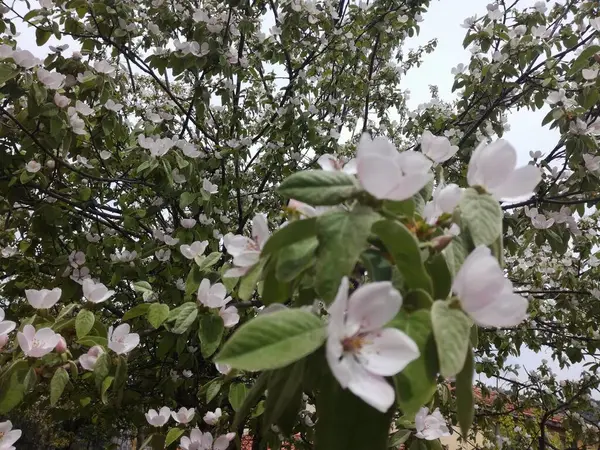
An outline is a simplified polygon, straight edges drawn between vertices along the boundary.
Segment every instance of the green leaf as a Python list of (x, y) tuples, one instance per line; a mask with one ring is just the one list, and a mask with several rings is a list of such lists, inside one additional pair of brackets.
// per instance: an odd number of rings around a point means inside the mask
[(439, 253), (429, 258), (425, 263), (425, 266), (433, 283), (433, 295), (435, 299), (446, 299), (450, 293), (452, 282), (452, 277), (443, 254)]
[(343, 277), (351, 274), (361, 254), (367, 247), (367, 240), (370, 234), (372, 224), (380, 217), (370, 209), (361, 207), (350, 211), (341, 211), (322, 215), (317, 218), (317, 233), (319, 241), (316, 266), (316, 290), (323, 300), (329, 302), (333, 300)]
[(283, 248), (302, 240), (315, 236), (317, 228), (316, 229), (317, 218), (309, 218), (311, 219), (296, 220), (289, 223), (284, 227), (277, 230), (270, 236), (261, 252), (261, 256), (266, 256)]
[(300, 403), (302, 399), (302, 382), (304, 375), (306, 360), (302, 360), (271, 373), (269, 379), (267, 390), (268, 394), (266, 401), (263, 423), (263, 428), (268, 429), (273, 424), (279, 426), (283, 433), (288, 434), (292, 432), (293, 422), (290, 424), (289, 417), (296, 420), (300, 407)]
[(469, 347), (470, 330), (472, 323), (470, 319), (459, 309), (451, 307), (449, 303), (445, 301), (435, 301), (431, 310), (431, 317), (440, 366), (440, 372), (443, 377), (451, 377), (457, 374), (463, 368)]
[(183, 192), (180, 197), (179, 204), (182, 209), (183, 209), (192, 204), (195, 200), (197, 196), (197, 194), (188, 192)]
[(75, 324), (76, 332), (78, 339), (81, 339), (89, 333), (93, 327), (95, 320), (95, 315), (90, 311), (85, 309), (81, 309), (76, 318)]
[(246, 301), (250, 299), (255, 291), (256, 285), (261, 275), (264, 262), (261, 260), (256, 264), (241, 278), (240, 283), (238, 289), (238, 298), (241, 300)]
[(396, 432), (391, 436), (388, 444), (388, 448), (397, 449), (409, 439), (412, 433), (411, 430), (404, 430), (404, 429)]
[(107, 393), (114, 380), (114, 376), (108, 376), (102, 381), (101, 392), (101, 399), (102, 403), (107, 404), (108, 404), (108, 398)]
[(135, 306), (125, 313), (122, 320), (125, 321), (144, 315), (149, 311), (150, 305), (149, 303), (142, 303)]
[(181, 306), (174, 325), (172, 332), (176, 334), (181, 334), (185, 333), (188, 329), (194, 322), (197, 316), (198, 312), (196, 303), (192, 302), (186, 302)]
[(206, 402), (209, 403), (217, 396), (221, 389), (223, 383), (220, 379), (215, 379), (210, 382), (206, 390)]
[(117, 360), (116, 366), (115, 375), (113, 386), (115, 390), (117, 390), (124, 386), (127, 380), (128, 366), (127, 360), (125, 356), (120, 355)]
[(300, 241), (288, 246), (277, 254), (276, 266), (275, 271), (277, 279), (284, 282), (291, 282), (314, 263), (315, 252), (318, 245), (318, 241), (314, 236)]
[(446, 260), (447, 266), (452, 276), (456, 275), (469, 253), (469, 246), (466, 235), (462, 234), (453, 238), (453, 240), (443, 251)]
[(53, 34), (49, 31), (41, 27), (37, 27), (35, 31), (36, 39), (36, 43), (38, 47), (44, 45), (49, 39), (52, 35)]
[(361, 261), (365, 267), (368, 275), (371, 281), (387, 281), (392, 279), (392, 267), (387, 259), (382, 254), (382, 253), (374, 249), (368, 249), (361, 254)]
[(166, 436), (165, 445), (167, 447), (176, 441), (184, 434), (185, 430), (186, 429), (174, 428), (170, 428)]
[(474, 401), (473, 386), (474, 366), (473, 353), (469, 348), (463, 369), (456, 375), (456, 400), (458, 421), (460, 426), (462, 435), (466, 437), (473, 421), (474, 415)]
[(271, 263), (266, 265), (266, 271), (264, 274), (264, 278), (262, 288), (259, 292), (261, 295), (261, 302), (266, 305), (269, 305), (275, 303), (283, 303), (290, 298), (290, 285), (277, 279), (274, 264)]
[(78, 344), (89, 347), (94, 347), (92, 346), (99, 345), (105, 347), (107, 347), (108, 343), (108, 341), (106, 337), (100, 336), (90, 336), (88, 335), (77, 341)]
[(29, 366), (27, 361), (19, 360), (14, 363), (2, 374), (0, 386), (0, 414), (5, 414), (7, 413), (20, 404), (25, 394), (26, 388), (25, 380), (29, 371)]
[(591, 65), (589, 60), (600, 51), (600, 46), (596, 45), (590, 45), (583, 50), (575, 60), (570, 63), (568, 74), (572, 75), (578, 72), (582, 69)]
[(248, 390), (246, 386), (242, 383), (232, 383), (230, 386), (228, 397), (229, 402), (232, 407), (234, 411), (238, 411), (242, 405), (246, 397)]
[(308, 355), (321, 346), (326, 336), (325, 326), (319, 318), (307, 311), (298, 309), (287, 309), (268, 314), (260, 315), (241, 326), (225, 344), (216, 359), (221, 363), (225, 363), (239, 369), (253, 371), (283, 367)]
[(93, 372), (94, 374), (96, 385), (100, 388), (104, 380), (110, 372), (110, 359), (109, 354), (105, 352), (100, 355), (96, 361)]
[(316, 402), (318, 417), (316, 425), (316, 441), (315, 450), (382, 450), (387, 449), (387, 443), (391, 420), (395, 409), (391, 407), (388, 412), (384, 414), (368, 405), (347, 389), (343, 389), (328, 372), (322, 379)]
[(384, 200), (383, 205), (383, 210), (396, 216), (406, 217), (409, 218), (414, 216), (415, 210), (415, 200), (411, 198), (403, 201), (398, 201)]
[(502, 232), (502, 224), (503, 214), (499, 204), (491, 195), (478, 193), (475, 189), (470, 188), (465, 190), (461, 199), (459, 206), (463, 225), (467, 228), (475, 246), (484, 245), (488, 246), (493, 244)]
[(185, 292), (186, 296), (196, 293), (203, 278), (202, 273), (198, 265), (193, 265), (188, 275), (186, 281), (186, 288)]
[(343, 172), (330, 172), (319, 170), (308, 170), (295, 173), (283, 181), (277, 191), (285, 197), (290, 198), (313, 205), (336, 205), (351, 198), (361, 191), (354, 177)]
[(138, 281), (134, 283), (133, 284), (133, 288), (135, 292), (139, 292), (143, 294), (145, 293), (149, 293), (153, 292), (152, 289), (151, 285), (146, 281)]
[(411, 289), (422, 289), (428, 293), (433, 295), (433, 286), (432, 281), (424, 267), (418, 242), (415, 236), (402, 224), (398, 222), (390, 220), (382, 220), (374, 224), (373, 231), (382, 241), (389, 252), (402, 275), (406, 286)]
[(422, 309), (430, 310), (433, 303), (433, 299), (428, 293), (421, 289), (415, 289), (417, 290), (412, 290), (407, 293), (404, 298), (403, 305), (408, 311), (414, 311)]
[(56, 405), (62, 394), (69, 380), (69, 376), (67, 372), (63, 367), (59, 367), (55, 372), (51, 380), (50, 385), (50, 402), (51, 406)]
[(71, 303), (71, 304), (64, 306), (61, 310), (56, 318), (55, 324), (56, 323), (58, 322), (62, 319), (69, 315), (76, 309), (78, 305), (74, 303)]
[(151, 303), (147, 313), (147, 320), (155, 329), (159, 328), (162, 323), (168, 318), (170, 310), (168, 305), (157, 303)]
[(0, 64), (0, 86), (7, 82), (9, 80), (11, 80), (18, 75), (21, 71), (18, 69), (16, 69), (9, 64)]
[(393, 377), (396, 390), (396, 400), (403, 414), (408, 417), (412, 417), (424, 404), (428, 403), (437, 390), (437, 374), (439, 369), (430, 312), (422, 309), (408, 315), (402, 315), (399, 320), (394, 320), (391, 325), (403, 331), (416, 342), (421, 354), (419, 358), (413, 361), (401, 372)]
[(224, 324), (221, 317), (210, 314), (201, 317), (199, 325), (198, 336), (201, 346), (201, 353), (204, 358), (209, 358), (218, 348), (221, 342), (224, 330)]
[(256, 380), (255, 383), (246, 395), (243, 403), (236, 412), (232, 427), (232, 429), (237, 429), (242, 424), (263, 395), (270, 377), (270, 372), (262, 372)]
[(198, 265), (198, 267), (200, 271), (204, 271), (209, 268), (215, 265), (220, 259), (223, 253), (219, 252), (213, 252), (208, 255), (202, 259)]

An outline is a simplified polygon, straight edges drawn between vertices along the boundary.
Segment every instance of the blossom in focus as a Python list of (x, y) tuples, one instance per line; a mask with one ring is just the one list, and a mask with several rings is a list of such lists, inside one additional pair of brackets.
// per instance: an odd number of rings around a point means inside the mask
[(26, 50), (16, 50), (12, 53), (12, 57), (16, 64), (26, 69), (30, 69), (34, 67), (42, 64), (42, 60), (34, 56), (30, 51)]
[(215, 363), (215, 368), (216, 366), (217, 371), (223, 375), (226, 375), (230, 373), (232, 369), (231, 365), (219, 363)]
[(447, 137), (443, 136), (436, 136), (426, 129), (421, 137), (421, 152), (435, 163), (441, 163), (446, 161), (456, 154), (458, 150), (458, 146), (452, 145)]
[(234, 267), (228, 270), (223, 277), (239, 277), (244, 275), (260, 260), (260, 253), (270, 235), (266, 216), (262, 214), (256, 214), (252, 221), (252, 238), (240, 235), (234, 235), (230, 233), (224, 236), (224, 245), (227, 251), (233, 258), (233, 263)]
[(177, 423), (186, 424), (190, 422), (193, 418), (195, 414), (195, 408), (188, 408), (182, 407), (176, 412), (172, 410), (171, 415)]
[(526, 317), (528, 303), (527, 299), (513, 292), (513, 285), (505, 276), (496, 259), (487, 246), (479, 245), (465, 260), (454, 279), (452, 290), (459, 299), (463, 309), (478, 325), (485, 327), (509, 327), (519, 325)]
[(117, 354), (127, 354), (139, 344), (140, 340), (139, 334), (135, 333), (130, 333), (130, 325), (126, 323), (114, 328), (111, 326), (108, 331), (108, 347)]
[(29, 289), (25, 290), (25, 294), (28, 301), (30, 305), (36, 309), (46, 309), (50, 308), (56, 304), (60, 298), (62, 294), (62, 290), (59, 288), (55, 288), (51, 290), (45, 289), (38, 290), (34, 289)]
[(439, 216), (444, 213), (451, 214), (461, 201), (463, 191), (457, 184), (449, 184), (443, 187), (438, 186), (434, 192), (432, 200), (425, 205), (423, 214), (428, 223), (432, 224), (436, 222)]
[(37, 69), (37, 76), (40, 82), (44, 84), (47, 88), (56, 90), (61, 88), (64, 84), (66, 77), (65, 75), (55, 72), (50, 72), (41, 67)]
[(445, 420), (437, 407), (430, 415), (428, 407), (422, 407), (416, 414), (415, 419), (416, 437), (420, 439), (431, 440), (435, 440), (445, 436), (449, 436), (450, 433)]
[(202, 255), (205, 251), (208, 245), (208, 241), (194, 241), (191, 245), (183, 244), (180, 246), (180, 251), (183, 256), (188, 259), (192, 260), (198, 256)]
[(223, 306), (219, 311), (219, 315), (222, 319), (224, 323), (224, 328), (230, 328), (234, 326), (239, 323), (240, 317), (237, 308), (234, 306)]
[(371, 283), (362, 286), (348, 296), (349, 283), (348, 278), (344, 276), (335, 299), (329, 310), (328, 337), (326, 347), (326, 355), (329, 366), (333, 374), (343, 388), (348, 389), (367, 403), (381, 412), (386, 412), (394, 402), (394, 389), (384, 378), (400, 372), (412, 361), (419, 357), (420, 353), (416, 343), (406, 334), (396, 328), (383, 328), (385, 324), (394, 318), (400, 309), (402, 302), (401, 294), (388, 281)]
[(180, 223), (184, 228), (189, 229), (193, 228), (196, 224), (197, 223), (195, 219), (191, 218), (184, 218), (186, 219), (181, 219)]
[(534, 189), (541, 180), (541, 172), (538, 167), (531, 165), (525, 165), (516, 169), (517, 155), (515, 150), (506, 140), (499, 139), (489, 144), (482, 142), (473, 153), (470, 160), (467, 175), (467, 179), (470, 186), (480, 186), (499, 200), (529, 195), (533, 193)]
[(145, 415), (147, 422), (151, 425), (155, 427), (161, 427), (167, 423), (171, 415), (171, 410), (167, 406), (163, 406), (158, 412), (154, 409), (150, 409)]
[(17, 333), (17, 339), (23, 353), (27, 356), (38, 358), (50, 353), (56, 346), (61, 337), (49, 328), (42, 328), (36, 331), (32, 325), (28, 324), (23, 327), (23, 331)]
[(79, 362), (83, 369), (89, 371), (93, 371), (97, 360), (100, 355), (104, 353), (103, 347), (97, 345), (90, 348), (86, 354), (82, 354), (79, 358)]
[(229, 443), (234, 439), (236, 433), (228, 433), (213, 440), (213, 435), (209, 432), (202, 433), (198, 428), (193, 428), (190, 433), (190, 437), (185, 436), (181, 438), (180, 443), (181, 450), (225, 450), (229, 447)]
[(30, 160), (25, 166), (26, 171), (30, 173), (37, 173), (41, 168), (42, 167), (40, 163), (34, 160)]
[(220, 308), (226, 305), (232, 299), (227, 294), (225, 286), (221, 283), (216, 283), (211, 286), (210, 280), (205, 278), (201, 282), (197, 292), (197, 300), (206, 307), (213, 308)]
[[(1, 307), (0, 309), (0, 336), (6, 336), (16, 328), (16, 323), (13, 321), (4, 320), (5, 316), (5, 312)], [(1, 345), (0, 348), (2, 347)]]
[(204, 422), (208, 424), (209, 425), (215, 425), (219, 420), (222, 415), (222, 411), (221, 408), (216, 408), (215, 412), (209, 411), (205, 414), (203, 418)]
[(0, 422), (0, 450), (14, 450), (17, 448), (12, 445), (18, 440), (19, 440), (22, 434), (22, 431), (18, 429), (12, 429), (12, 424), (10, 420), (6, 420), (8, 421)]
[(58, 108), (64, 108), (69, 105), (71, 100), (67, 97), (62, 95), (57, 92), (56, 92), (54, 96), (54, 102)]
[(84, 279), (82, 284), (84, 297), (89, 301), (93, 303), (99, 303), (103, 302), (107, 300), (115, 294), (115, 291), (109, 290), (104, 284), (95, 282), (90, 278)]
[(202, 186), (202, 187), (206, 192), (210, 194), (214, 194), (218, 192), (218, 185), (214, 184), (207, 179), (203, 179)]
[(357, 168), (358, 178), (364, 189), (376, 198), (400, 201), (408, 199), (414, 195), (433, 179), (430, 169), (433, 163), (420, 152), (410, 151), (398, 152), (392, 143), (384, 137), (378, 137), (373, 140), (365, 133), (358, 144), (357, 159)]
[(104, 60), (100, 60), (102, 61), (96, 61), (94, 64), (94, 68), (97, 72), (105, 74), (113, 78), (115, 77), (116, 67), (112, 66), (111, 64)]

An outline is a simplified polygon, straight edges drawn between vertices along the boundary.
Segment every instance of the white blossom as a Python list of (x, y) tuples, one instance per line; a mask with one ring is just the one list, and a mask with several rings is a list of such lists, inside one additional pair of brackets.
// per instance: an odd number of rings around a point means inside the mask
[(386, 412), (394, 402), (394, 390), (384, 377), (392, 376), (403, 370), (410, 362), (419, 357), (419, 350), (415, 342), (403, 332), (395, 328), (383, 328), (387, 322), (394, 318), (400, 309), (403, 298), (390, 282), (378, 282), (362, 285), (348, 297), (349, 281), (345, 276), (340, 284), (335, 300), (328, 310), (330, 315), (326, 348), (326, 355), (329, 366), (333, 374), (343, 388), (348, 389), (367, 403), (382, 412)]
[(45, 289), (38, 290), (34, 289), (29, 289), (25, 290), (26, 297), (30, 305), (36, 309), (47, 309), (53, 307), (57, 303), (60, 298), (62, 294), (62, 290), (59, 288), (55, 288), (51, 290)]
[(28, 324), (23, 327), (23, 331), (17, 333), (17, 338), (20, 348), (26, 356), (38, 358), (43, 356), (51, 352), (59, 342), (60, 338), (51, 328), (42, 328), (36, 331), (32, 325)]
[(108, 331), (108, 347), (117, 354), (126, 354), (139, 345), (140, 337), (138, 333), (130, 333), (130, 324), (124, 323), (115, 328), (115, 329), (111, 326)]
[(427, 407), (422, 407), (417, 413), (415, 417), (415, 424), (416, 432), (415, 436), (420, 439), (431, 440), (435, 440), (445, 436), (449, 436), (450, 433), (445, 420), (437, 407), (431, 414), (428, 414), (429, 410)]
[(468, 169), (467, 179), (470, 186), (481, 186), (498, 199), (507, 199), (531, 194), (541, 179), (541, 172), (538, 167), (530, 165), (516, 168), (517, 155), (515, 150), (506, 140), (499, 139), (489, 145), (483, 142), (476, 148), (471, 157)]
[(453, 281), (452, 290), (458, 297), (465, 312), (479, 325), (485, 327), (508, 327), (515, 326), (522, 322), (526, 317), (528, 302), (524, 297), (514, 293), (512, 283), (506, 278), (495, 257), (491, 255), (490, 248), (481, 245), (477, 247), (465, 260)]
[(64, 84), (66, 77), (65, 75), (55, 72), (50, 72), (40, 67), (37, 70), (37, 76), (40, 82), (42, 82), (47, 88), (52, 89), (60, 89)]
[(154, 409), (150, 409), (145, 415), (148, 423), (152, 426), (156, 427), (160, 427), (166, 424), (171, 416), (171, 410), (167, 406), (163, 406), (158, 412)]

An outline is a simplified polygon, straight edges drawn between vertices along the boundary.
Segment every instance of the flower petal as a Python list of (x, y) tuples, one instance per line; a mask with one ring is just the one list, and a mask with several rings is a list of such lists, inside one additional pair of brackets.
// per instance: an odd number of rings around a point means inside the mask
[(349, 298), (348, 303), (346, 321), (346, 329), (356, 333), (359, 329), (363, 332), (367, 332), (380, 329), (393, 318), (398, 312), (402, 304), (402, 297), (389, 281), (383, 281), (366, 284), (358, 288)]
[(382, 377), (372, 374), (359, 364), (355, 362), (352, 366), (352, 376), (348, 384), (348, 389), (372, 407), (384, 413), (390, 408), (394, 401), (395, 395), (394, 390), (390, 384)]
[(386, 376), (392, 376), (400, 372), (411, 362), (419, 357), (420, 353), (417, 344), (407, 335), (398, 329), (392, 328), (387, 328), (375, 333), (369, 334), (366, 339), (367, 343), (361, 348), (359, 355), (359, 359), (362, 365), (370, 372), (377, 375)]
[(532, 194), (535, 188), (541, 180), (541, 172), (538, 167), (530, 165), (526, 165), (515, 170), (499, 185), (492, 189), (490, 191), (496, 199), (508, 199)]
[(371, 155), (363, 157), (359, 156), (357, 168), (358, 179), (365, 190), (378, 199), (396, 199), (389, 196), (390, 192), (396, 190), (398, 186), (398, 179), (401, 175), (397, 166), (391, 162), (390, 158), (384, 158), (378, 155)]
[(252, 221), (252, 234), (253, 238), (258, 244), (261, 249), (264, 246), (270, 235), (266, 216), (263, 214), (256, 214)]

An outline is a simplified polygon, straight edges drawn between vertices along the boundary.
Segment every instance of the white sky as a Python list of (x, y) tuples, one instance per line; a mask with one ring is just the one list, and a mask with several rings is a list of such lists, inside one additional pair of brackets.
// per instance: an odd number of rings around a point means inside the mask
[[(410, 90), (411, 94), (408, 103), (409, 108), (414, 109), (420, 104), (430, 100), (429, 85), (436, 85), (439, 89), (439, 97), (444, 100), (451, 100), (455, 97), (450, 90), (454, 80), (450, 70), (460, 63), (467, 64), (471, 53), (461, 46), (466, 30), (460, 26), (466, 17), (474, 15), (482, 16), (486, 11), (487, 0), (432, 0), (429, 10), (424, 15), (420, 35), (407, 40), (406, 49), (414, 48), (427, 43), (430, 39), (438, 38), (438, 44), (434, 53), (424, 56), (424, 63), (418, 68), (413, 69), (402, 79), (401, 88)], [(547, 112), (522, 110), (509, 115), (510, 130), (503, 136), (517, 149), (519, 165), (525, 164), (530, 160), (529, 151), (539, 150), (546, 154), (558, 141), (558, 132), (541, 127), (541, 120)], [(573, 365), (567, 369), (560, 369), (548, 354), (541, 353), (537, 354), (523, 347), (521, 357), (511, 358), (510, 363), (519, 364), (529, 371), (535, 370), (544, 358), (550, 361), (550, 365), (558, 375), (560, 379), (571, 378), (579, 379), (583, 370), (582, 364)], [(17, 40), (19, 47), (29, 50), (37, 56), (43, 58), (48, 54), (48, 46), (68, 43), (70, 47), (67, 54), (74, 50), (79, 50), (79, 46), (72, 39), (67, 37), (58, 42), (53, 36), (44, 47), (40, 48), (35, 45), (35, 35), (33, 29), (21, 29)], [(24, 15), (27, 11), (26, 6), (22, 3), (17, 5), (17, 10)], [(537, 0), (522, 0), (518, 5), (531, 6)]]

